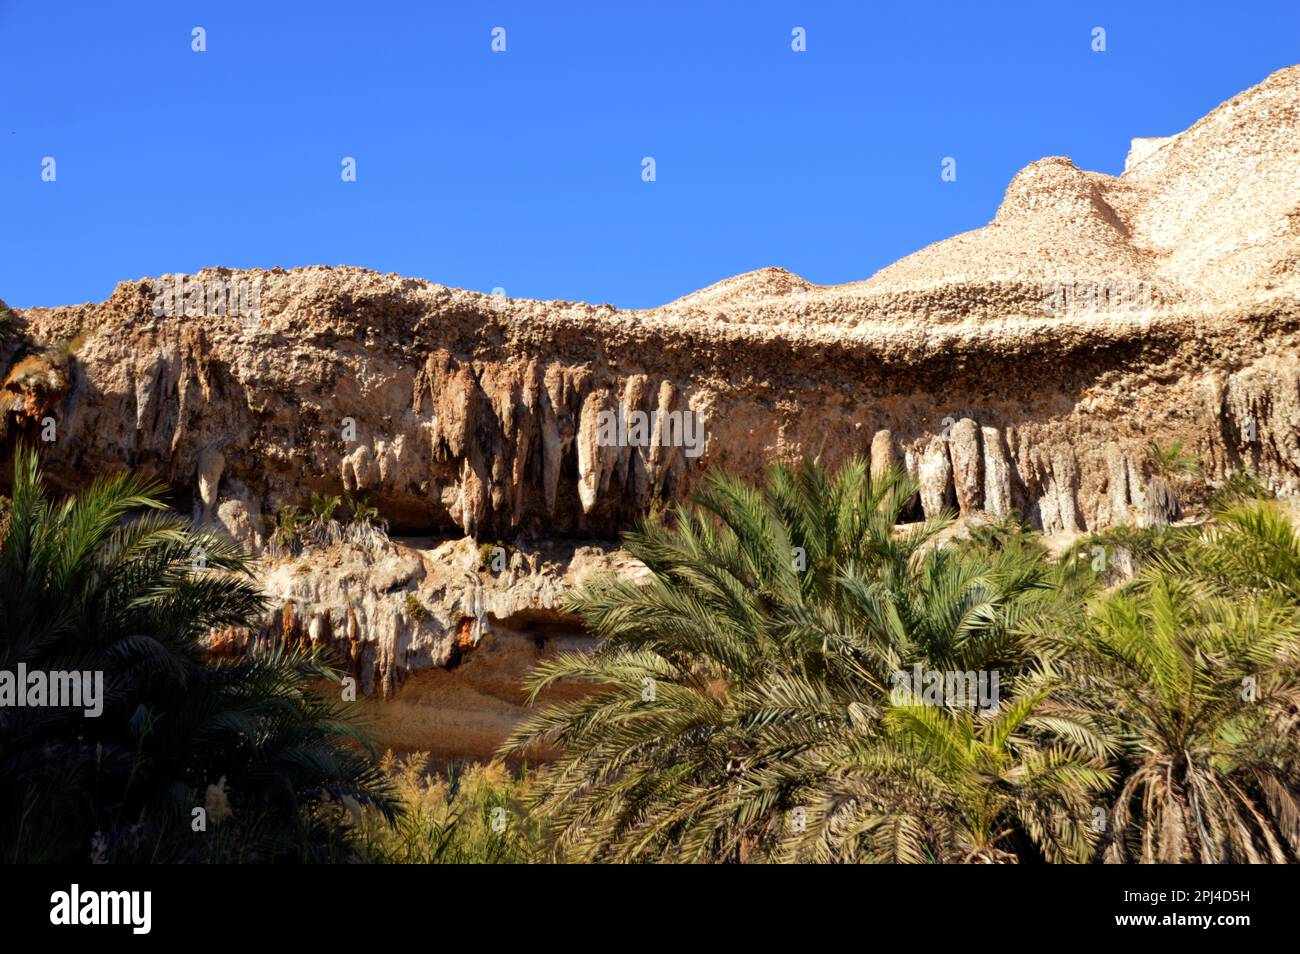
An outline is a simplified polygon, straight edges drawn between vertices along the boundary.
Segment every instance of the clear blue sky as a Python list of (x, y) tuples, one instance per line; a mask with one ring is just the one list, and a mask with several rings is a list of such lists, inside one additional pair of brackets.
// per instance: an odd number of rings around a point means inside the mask
[[(1014, 172), (1043, 155), (1069, 155), (1083, 168), (1119, 173), (1131, 137), (1171, 134), (1280, 67), (1300, 62), (1300, 3), (1277, 2), (911, 3), (823, 2), (647, 3), (247, 2), (77, 2), (0, 0), (0, 296), (18, 308), (103, 299), (118, 281), (198, 268), (351, 264), (514, 296), (653, 306), (738, 272), (778, 264), (821, 284), (856, 280), (933, 241), (988, 222)], [(342, 157), (356, 157), (357, 182), (340, 181)], [(940, 162), (957, 158), (957, 182), (941, 182)], [(791, 51), (791, 29), (807, 30), (807, 53)], [(207, 53), (191, 52), (194, 26), (206, 28)], [(506, 28), (506, 53), (491, 52), (491, 30)], [(1095, 26), (1106, 28), (1107, 52), (1089, 49)], [(655, 157), (657, 182), (641, 181), (644, 156)], [(45, 156), (56, 158), (56, 182), (40, 181)]]

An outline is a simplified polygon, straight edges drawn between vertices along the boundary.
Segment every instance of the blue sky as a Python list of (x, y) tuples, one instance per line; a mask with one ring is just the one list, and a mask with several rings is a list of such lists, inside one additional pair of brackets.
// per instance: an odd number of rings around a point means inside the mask
[[(1118, 174), (1131, 137), (1170, 135), (1277, 69), (1300, 61), (1300, 3), (1021, 3), (466, 3), (76, 2), (0, 0), (0, 297), (19, 308), (103, 299), (119, 281), (216, 265), (251, 267), (351, 264), (514, 296), (654, 306), (741, 271), (778, 264), (821, 284), (857, 280), (927, 244), (988, 222), (1016, 170), (1045, 155), (1070, 155), (1080, 167)], [(957, 159), (957, 181), (940, 181), (942, 158)], [(344, 156), (356, 158), (357, 181), (340, 179)], [(794, 27), (806, 29), (807, 52), (790, 49)], [(195, 26), (206, 29), (207, 52), (190, 49)], [(1091, 30), (1106, 29), (1106, 52), (1092, 52)], [(656, 182), (642, 181), (642, 158), (655, 158)], [(496, 26), (505, 27), (506, 52), (490, 49)], [(56, 181), (40, 179), (46, 156), (56, 159)]]

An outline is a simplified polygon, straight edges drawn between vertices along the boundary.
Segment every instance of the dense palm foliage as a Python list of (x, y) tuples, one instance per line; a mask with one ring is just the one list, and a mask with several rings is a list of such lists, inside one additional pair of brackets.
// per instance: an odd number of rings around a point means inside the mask
[(20, 451), (15, 455), (12, 500), (0, 548), (0, 671), (103, 672), (103, 714), (88, 718), (80, 707), (0, 708), (0, 851), (6, 861), (119, 860), (325, 860), (347, 856), (350, 849), (342, 806), (353, 801), (393, 813), (392, 794), (340, 704), (316, 694), (309, 684), (333, 673), (312, 655), (280, 651), (217, 663), (203, 660), (201, 639), (210, 628), (250, 624), (263, 606), (247, 575), (247, 559), (230, 540), (192, 528), (162, 506), (161, 488), (131, 477), (100, 479), (79, 496), (59, 504), (47, 499), (33, 453)]
[(1300, 738), (1296, 733), (1300, 699), (1300, 617), (1294, 605), (1269, 595), (1224, 594), (1194, 580), (1157, 570), (1144, 575), (1130, 591), (1111, 595), (1095, 604), (1086, 630), (1073, 641), (1065, 660), (1071, 679), (1070, 697), (1108, 726), (1123, 745), (1124, 780), (1113, 800), (1104, 851), (1105, 861), (1180, 862), (1283, 862), (1300, 857)]
[[(345, 707), (312, 687), (338, 675), (318, 657), (300, 650), (257, 651), (235, 660), (209, 660), (202, 649), (210, 629), (252, 624), (264, 611), (244, 554), (227, 539), (193, 528), (163, 508), (159, 487), (131, 478), (103, 479), (66, 503), (48, 500), (32, 453), (16, 455), (12, 498), (0, 519), (0, 671), (103, 672), (103, 714), (89, 718), (80, 707), (0, 705), (0, 848), (6, 861), (254, 861), (277, 860), (512, 861), (541, 856), (575, 861), (1050, 862), (1292, 862), (1300, 860), (1300, 539), (1282, 504), (1258, 498), (1258, 484), (1241, 476), (1218, 490), (1214, 518), (1202, 524), (1113, 529), (1082, 539), (1058, 559), (1015, 520), (955, 527), (949, 518), (900, 524), (917, 487), (902, 473), (874, 475), (858, 460), (831, 474), (816, 464), (774, 469), (760, 488), (720, 473), (707, 477), (691, 506), (646, 522), (625, 541), (646, 575), (592, 579), (569, 599), (602, 641), (594, 654), (559, 655), (540, 665), (529, 683), (533, 698), (560, 680), (588, 680), (592, 691), (535, 713), (502, 748), (505, 755), (560, 752), (557, 762), (516, 782), (499, 765), (433, 784), (413, 765), (376, 764)], [(312, 526), (330, 528), (337, 500), (323, 500)]]
[[(1268, 502), (1237, 503), (1208, 528), (1184, 530), (1126, 585), (1103, 590), (1106, 575), (1071, 553), (1056, 561), (1014, 523), (978, 527), (962, 540), (950, 540), (943, 520), (900, 526), (896, 522), (916, 487), (897, 472), (874, 479), (856, 460), (832, 477), (816, 465), (774, 469), (761, 489), (715, 474), (671, 526), (651, 521), (626, 538), (627, 547), (650, 571), (644, 580), (593, 580), (570, 601), (602, 640), (594, 656), (561, 656), (539, 667), (531, 683), (534, 696), (561, 678), (593, 682), (591, 695), (540, 711), (517, 730), (504, 750), (517, 755), (548, 743), (564, 755), (531, 789), (531, 810), (548, 824), (556, 856), (579, 860), (1008, 862), (1012, 861), (1295, 861), (1300, 814), (1296, 717), (1300, 674), (1300, 544), (1288, 521)], [(994, 700), (919, 696), (916, 686), (899, 692), (898, 677), (916, 671), (1001, 677)]]
[[(558, 828), (560, 848), (570, 857), (617, 860), (702, 860), (807, 857), (830, 860), (998, 858), (1014, 841), (1065, 861), (1088, 851), (1091, 837), (1081, 806), (1109, 779), (1101, 760), (1106, 746), (1085, 721), (1051, 711), (1016, 632), (1025, 620), (1056, 613), (1072, 570), (1051, 567), (1015, 533), (1013, 545), (959, 549), (935, 544), (946, 520), (894, 528), (916, 487), (898, 472), (874, 479), (857, 460), (831, 478), (819, 466), (773, 470), (761, 491), (726, 476), (713, 476), (673, 528), (649, 523), (627, 538), (627, 548), (651, 570), (649, 581), (603, 580), (584, 589), (571, 602), (604, 640), (595, 656), (563, 656), (541, 667), (532, 682), (535, 694), (559, 678), (583, 678), (604, 686), (593, 695), (540, 713), (518, 729), (510, 744), (517, 751), (546, 739), (566, 754), (539, 786), (535, 808)], [(996, 673), (1003, 678), (1001, 706), (980, 713), (962, 705), (934, 711), (894, 691), (895, 675), (918, 666), (924, 671)], [(977, 794), (992, 784), (1010, 788), (991, 798)]]

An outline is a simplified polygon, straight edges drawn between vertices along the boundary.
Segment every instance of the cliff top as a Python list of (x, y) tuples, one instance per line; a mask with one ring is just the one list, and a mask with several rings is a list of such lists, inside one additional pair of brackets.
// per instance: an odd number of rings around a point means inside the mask
[[(1136, 140), (1119, 177), (1079, 169), (1067, 157), (1048, 157), (1032, 163), (1014, 177), (992, 223), (917, 251), (860, 282), (819, 287), (781, 268), (766, 268), (730, 278), (657, 308), (634, 311), (571, 302), (500, 298), (414, 279), (343, 266), (241, 271), (207, 269), (198, 278), (259, 279), (263, 288), (260, 317), (273, 330), (354, 335), (349, 321), (377, 322), (380, 334), (446, 334), (457, 326), (481, 340), (485, 328), (506, 340), (599, 333), (609, 342), (673, 338), (807, 346), (828, 343), (887, 350), (919, 344), (932, 349), (938, 339), (974, 341), (1065, 334), (1068, 327), (1094, 334), (1100, 321), (1125, 335), (1156, 320), (1194, 315), (1221, 319), (1243, 310), (1269, 314), (1279, 298), (1294, 305), (1300, 285), (1300, 65), (1282, 69), (1223, 104), (1181, 134)], [(149, 280), (119, 284), (112, 297), (88, 316), (83, 309), (29, 309), (46, 331), (88, 322), (96, 327), (148, 318)]]

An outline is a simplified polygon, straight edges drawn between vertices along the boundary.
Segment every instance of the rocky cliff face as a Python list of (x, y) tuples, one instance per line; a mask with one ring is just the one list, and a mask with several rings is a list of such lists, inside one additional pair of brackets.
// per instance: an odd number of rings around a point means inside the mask
[[(49, 475), (70, 488), (103, 471), (129, 468), (158, 475), (174, 487), (176, 504), (260, 546), (263, 515), (317, 493), (365, 492), (396, 532), (495, 538), (613, 537), (656, 502), (680, 500), (712, 465), (756, 477), (773, 459), (870, 457), (875, 468), (898, 462), (920, 479), (919, 511), (1018, 512), (1049, 533), (1145, 520), (1148, 442), (1181, 441), (1202, 459), (1211, 482), (1245, 466), (1284, 495), (1300, 491), (1300, 71), (1292, 66), (1238, 96), (1178, 136), (1137, 140), (1119, 178), (1079, 170), (1066, 158), (1041, 159), (1015, 176), (993, 223), (919, 251), (860, 283), (822, 288), (777, 268), (739, 276), (660, 308), (629, 313), (607, 305), (511, 300), (353, 268), (205, 272), (122, 283), (105, 303), (19, 312), (22, 338), (3, 346), (0, 439), (37, 442)], [(444, 664), (450, 651), (427, 635), (383, 637), (388, 657)], [(610, 431), (610, 421), (635, 421), (643, 411), (647, 433)], [(71, 341), (63, 356), (38, 349)]]
[[(345, 541), (325, 546), (309, 546), (296, 556), (264, 557), (259, 580), (272, 605), (259, 631), (232, 630), (214, 634), (211, 650), (217, 655), (242, 653), (257, 641), (331, 648), (355, 681), (379, 737), (389, 747), (447, 758), (488, 757), (525, 712), (524, 681), (536, 664), (559, 653), (590, 651), (595, 641), (562, 607), (563, 597), (594, 573), (634, 577), (645, 569), (615, 547), (598, 542), (542, 544), (528, 548), (477, 546), (471, 540), (381, 539), (364, 547)], [(560, 686), (540, 698), (551, 703), (584, 691), (582, 686)]]

